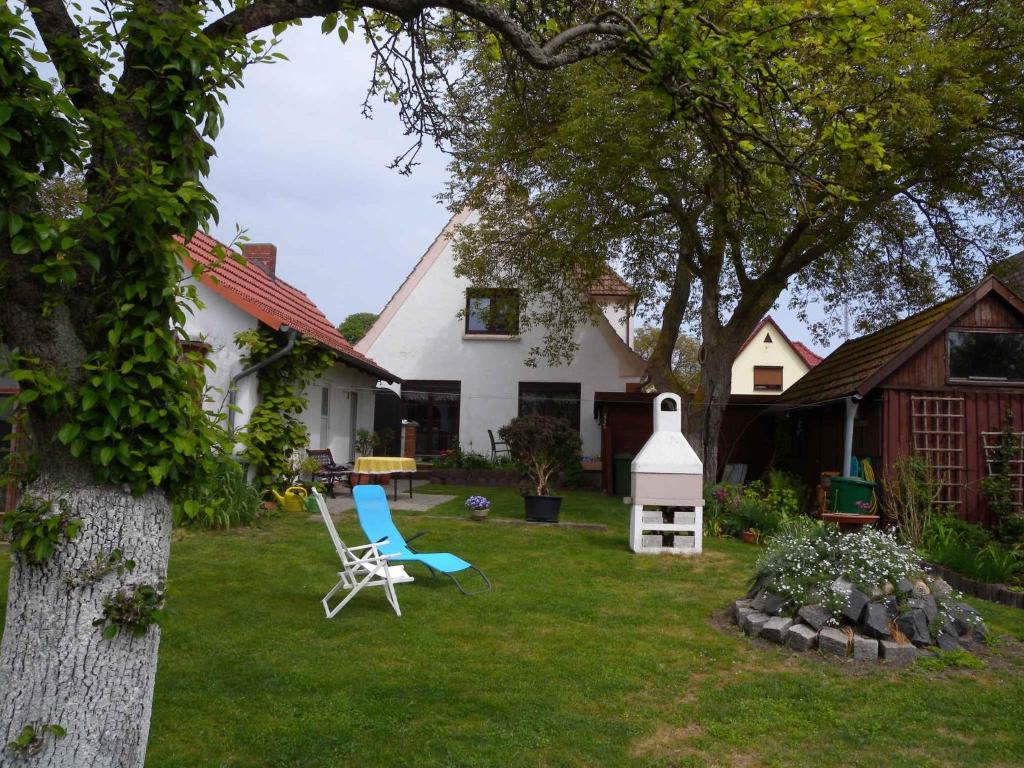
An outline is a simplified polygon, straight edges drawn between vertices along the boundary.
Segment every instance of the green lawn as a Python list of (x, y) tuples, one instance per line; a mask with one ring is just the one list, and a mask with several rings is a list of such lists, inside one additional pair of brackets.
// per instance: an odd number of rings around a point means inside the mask
[[(815, 656), (801, 657), (716, 627), (711, 617), (741, 592), (758, 550), (734, 541), (711, 540), (701, 558), (639, 557), (627, 552), (625, 507), (599, 495), (571, 494), (566, 498), (566, 519), (608, 524), (609, 532), (461, 521), (461, 499), (476, 490), (493, 499), (495, 516), (518, 516), (521, 502), (511, 490), (436, 488), (460, 496), (429, 515), (451, 514), (451, 520), (402, 513), (398, 523), (408, 534), (423, 529), (422, 547), (457, 553), (486, 570), (496, 586), (492, 594), (465, 598), (446, 582), (425, 576), (398, 588), (404, 616), (395, 618), (379, 589), (363, 591), (334, 621), (324, 620), (318, 599), (334, 582), (335, 557), (322, 525), (299, 516), (270, 520), (257, 529), (179, 535), (172, 552), (169, 616), (165, 624), (149, 749), (149, 766), (573, 766), (880, 766), (1019, 765), (1024, 755), (1024, 676), (1013, 660), (995, 660), (983, 671), (900, 669), (823, 663)], [(975, 600), (996, 633), (1024, 638), (1024, 613)], [(363, 543), (356, 522), (347, 514), (339, 529), (349, 544)], [(0, 557), (0, 588), (5, 586), (7, 557)]]

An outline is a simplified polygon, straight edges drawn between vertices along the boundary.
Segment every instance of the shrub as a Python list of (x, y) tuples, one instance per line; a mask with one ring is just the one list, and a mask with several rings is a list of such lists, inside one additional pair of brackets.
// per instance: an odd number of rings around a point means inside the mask
[(845, 592), (835, 590), (834, 581), (844, 579), (869, 595), (883, 590), (886, 583), (895, 584), (902, 578), (908, 578), (920, 572), (919, 556), (913, 548), (899, 541), (888, 532), (870, 528), (843, 535), (836, 526), (801, 523), (787, 523), (786, 530), (771, 538), (766, 549), (758, 559), (756, 577), (763, 586), (798, 605), (820, 603), (836, 616), (845, 602)]
[(939, 497), (940, 487), (925, 461), (920, 456), (906, 456), (893, 462), (882, 483), (884, 491), (883, 512), (887, 523), (896, 526), (904, 540), (916, 547), (924, 547), (925, 532), (933, 515), (935, 505)]
[(515, 418), (499, 430), (500, 439), (508, 445), (513, 459), (523, 464), (537, 496), (547, 495), (550, 481), (557, 472), (563, 471), (573, 462), (578, 462), (581, 449), (581, 440), (577, 431), (564, 419), (537, 414), (532, 414)]
[(710, 535), (723, 535), (739, 536), (743, 531), (752, 530), (768, 536), (774, 534), (784, 522), (798, 516), (800, 503), (796, 492), (790, 488), (777, 487), (773, 488), (763, 482), (757, 481), (745, 487), (727, 484), (720, 484), (713, 487), (705, 500), (705, 531)]
[(259, 492), (246, 481), (245, 470), (233, 457), (225, 453), (218, 453), (212, 459), (207, 470), (199, 475), (189, 484), (176, 492), (172, 508), (173, 523), (178, 526), (194, 525), (205, 528), (220, 529), (250, 524), (263, 513)]
[(924, 535), (925, 550), (929, 559), (934, 563), (942, 565), (966, 576), (990, 583), (1011, 583), (1021, 574), (1024, 564), (1016, 551), (1004, 547), (994, 540), (990, 532), (981, 526), (966, 522), (952, 516), (944, 516), (931, 519)]

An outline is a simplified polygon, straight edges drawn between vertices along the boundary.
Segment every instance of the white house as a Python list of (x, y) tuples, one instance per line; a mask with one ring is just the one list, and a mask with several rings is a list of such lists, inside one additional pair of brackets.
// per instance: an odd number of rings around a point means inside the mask
[[(243, 245), (244, 264), (228, 257), (198, 278), (186, 278), (196, 289), (203, 306), (187, 318), (185, 326), (189, 344), (199, 345), (217, 368), (207, 372), (207, 385), (214, 391), (210, 409), (223, 412), (232, 401), (238, 410), (229, 409), (228, 417), (236, 428), (244, 427), (257, 403), (258, 372), (247, 372), (242, 362), (243, 352), (234, 341), (237, 332), (263, 326), (315, 340), (332, 351), (337, 361), (305, 392), (309, 404), (301, 419), (309, 430), (311, 448), (330, 448), (337, 463), (354, 460), (355, 432), (360, 429), (372, 430), (374, 418), (374, 392), (378, 381), (396, 382), (397, 377), (351, 347), (308, 296), (275, 275), (277, 248), (271, 244)], [(190, 270), (194, 264), (210, 265), (218, 263), (214, 250), (220, 243), (198, 231), (186, 245), (185, 269)]]
[(520, 336), (518, 326), (519, 302), (517, 293), (473, 285), (454, 275), (453, 237), (459, 227), (477, 215), (465, 209), (451, 219), (395, 293), (369, 331), (356, 345), (356, 350), (375, 359), (402, 378), (401, 393), (403, 417), (418, 424), (417, 455), (431, 456), (450, 448), (457, 439), (463, 450), (490, 453), (489, 430), (495, 433), (517, 415), (539, 411), (564, 417), (580, 430), (584, 455), (600, 454), (600, 429), (593, 409), (594, 391), (625, 391), (627, 384), (640, 382), (646, 364), (630, 347), (631, 321), (627, 308), (630, 290), (612, 271), (594, 287), (592, 294), (604, 310), (596, 324), (580, 326), (575, 333), (579, 349), (571, 365), (551, 366), (540, 360), (534, 368), (525, 364), (530, 348), (539, 345), (543, 330), (534, 328)]
[(731, 395), (778, 395), (791, 386), (823, 359), (799, 341), (791, 341), (770, 315), (763, 318), (741, 347), (733, 363)]

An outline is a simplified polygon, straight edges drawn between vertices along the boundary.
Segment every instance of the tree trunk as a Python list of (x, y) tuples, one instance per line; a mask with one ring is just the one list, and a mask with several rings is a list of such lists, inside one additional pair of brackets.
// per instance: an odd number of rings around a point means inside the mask
[(724, 338), (725, 333), (712, 331), (709, 337), (705, 337), (703, 344), (704, 358), (701, 367), (700, 385), (698, 391), (689, 404), (686, 422), (684, 428), (687, 438), (703, 462), (705, 486), (710, 486), (717, 482), (719, 437), (731, 388), (731, 370), (738, 345)]
[[(62, 540), (46, 563), (32, 565), (21, 555), (14, 556), (0, 660), (0, 766), (60, 766), (64, 767), (143, 766), (150, 720), (160, 632), (155, 624), (141, 638), (124, 629), (112, 639), (103, 638), (103, 628), (92, 623), (104, 615), (103, 598), (138, 585), (163, 585), (169, 554), (171, 515), (165, 495), (154, 490), (136, 499), (122, 489), (83, 482), (57, 483), (45, 475), (26, 492), (36, 498), (66, 501), (71, 516), (82, 520), (82, 529), (72, 541)], [(44, 731), (33, 755), (2, 747), (16, 738), (27, 725), (38, 726), (56, 724), (67, 730), (63, 739)], [(95, 573), (97, 562), (103, 562), (117, 549), (136, 564), (132, 572)]]

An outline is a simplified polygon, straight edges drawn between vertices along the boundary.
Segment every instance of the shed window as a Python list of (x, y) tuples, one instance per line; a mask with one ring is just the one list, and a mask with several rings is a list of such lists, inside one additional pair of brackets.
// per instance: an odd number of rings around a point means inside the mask
[(755, 391), (782, 391), (783, 385), (783, 368), (780, 366), (754, 366), (753, 382)]
[(519, 334), (519, 296), (516, 290), (486, 288), (469, 288), (467, 292), (465, 319), (465, 333), (470, 334), (487, 334), (512, 336)]
[(538, 414), (563, 418), (577, 431), (580, 427), (581, 384), (576, 383), (519, 382), (519, 415)]
[(962, 331), (958, 330), (948, 332), (948, 346), (949, 378), (985, 382), (1024, 382), (1024, 332)]

